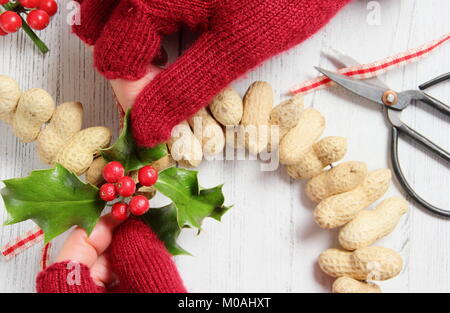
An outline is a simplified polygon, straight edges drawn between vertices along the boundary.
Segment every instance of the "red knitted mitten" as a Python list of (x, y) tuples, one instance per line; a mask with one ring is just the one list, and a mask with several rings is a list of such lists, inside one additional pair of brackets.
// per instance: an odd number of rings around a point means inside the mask
[(116, 291), (131, 293), (185, 293), (186, 290), (171, 256), (165, 248), (164, 244), (159, 240), (154, 232), (145, 224), (141, 221), (134, 219), (130, 219), (116, 230), (112, 243), (109, 249), (109, 258), (115, 273), (118, 277), (119, 281), (119, 286)]
[[(95, 284), (95, 283), (91, 277), (89, 268), (83, 264), (77, 264), (67, 261), (54, 264), (43, 271), (37, 276), (36, 285), (36, 289), (38, 293), (105, 293), (106, 289)], [(77, 273), (73, 271), (79, 271)]]
[[(199, 28), (205, 31), (195, 44), (186, 53), (167, 69), (158, 75), (142, 92), (137, 99), (132, 112), (133, 131), (139, 145), (151, 146), (168, 139), (172, 128), (194, 114), (203, 107), (222, 89), (238, 77), (272, 56), (290, 48), (308, 38), (324, 25), (346, 4), (352, 0), (144, 0), (122, 0), (111, 15), (95, 45), (95, 64), (98, 70), (109, 79), (121, 78), (134, 80), (143, 76), (148, 65), (158, 54), (162, 35), (175, 32), (182, 23), (192, 28)], [(85, 11), (84, 21), (99, 19), (97, 13)], [(93, 7), (98, 0), (83, 0), (82, 7)], [(83, 37), (96, 38), (100, 27), (93, 27), (97, 34)]]
[(164, 245), (150, 228), (142, 222), (135, 219), (130, 219), (115, 230), (112, 241), (108, 251), (112, 272), (118, 276), (118, 284), (108, 290), (95, 284), (91, 277), (89, 268), (82, 264), (75, 264), (68, 261), (54, 264), (38, 275), (36, 285), (37, 291), (43, 293), (98, 293), (109, 292), (160, 293), (186, 293), (185, 288), (170, 254), (167, 251)]

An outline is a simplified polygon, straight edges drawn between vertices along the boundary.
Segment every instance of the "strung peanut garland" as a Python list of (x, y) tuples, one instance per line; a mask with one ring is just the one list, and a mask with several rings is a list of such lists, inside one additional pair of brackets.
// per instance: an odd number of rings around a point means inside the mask
[[(143, 187), (139, 191), (150, 199), (157, 190), (172, 199), (173, 203), (163, 208), (152, 209), (142, 217), (158, 234), (172, 254), (188, 253), (175, 242), (183, 227), (200, 227), (202, 220), (208, 216), (218, 220), (230, 208), (223, 206), (224, 199), (220, 187), (204, 190), (199, 187), (196, 172), (175, 168), (173, 158), (185, 167), (198, 167), (204, 155), (215, 155), (223, 152), (225, 143), (237, 149), (245, 148), (254, 154), (278, 148), (281, 163), (285, 165), (288, 173), (294, 179), (308, 179), (306, 195), (317, 204), (314, 214), (316, 224), (325, 229), (340, 227), (339, 242), (344, 249), (329, 249), (319, 256), (319, 265), (326, 274), (337, 278), (331, 290), (338, 293), (363, 292), (382, 292), (378, 286), (366, 281), (391, 279), (401, 272), (403, 265), (402, 256), (390, 249), (371, 245), (394, 230), (401, 217), (407, 210), (407, 202), (398, 196), (386, 199), (373, 210), (365, 210), (384, 195), (390, 186), (391, 172), (387, 169), (369, 170), (363, 162), (352, 161), (330, 166), (344, 158), (347, 150), (346, 138), (331, 136), (319, 140), (325, 128), (325, 119), (315, 108), (304, 109), (302, 96), (295, 96), (273, 108), (273, 90), (267, 82), (256, 82), (250, 86), (243, 100), (233, 89), (227, 88), (213, 99), (208, 109), (203, 109), (188, 121), (178, 126), (167, 144), (172, 155), (167, 154), (166, 144), (152, 149), (143, 149), (136, 147), (129, 128), (127, 114), (123, 131), (114, 145), (105, 150), (111, 135), (106, 128), (89, 128), (81, 131), (82, 108), (79, 103), (64, 103), (55, 110), (50, 96), (42, 90), (32, 90), (22, 94), (16, 82), (4, 76), (0, 76), (0, 118), (11, 124), (16, 135), (24, 141), (38, 140), (38, 151), (42, 160), (49, 164), (56, 164), (53, 169), (33, 172), (29, 178), (6, 180), (2, 193), (10, 219), (7, 225), (31, 218), (45, 231), (47, 242), (73, 225), (80, 225), (89, 232), (95, 224), (105, 204), (98, 196), (97, 186), (103, 182), (102, 170), (108, 162), (119, 161), (136, 181), (137, 170), (150, 163), (160, 172), (158, 182), (153, 187)], [(29, 188), (31, 182), (43, 181), (48, 189), (55, 189), (55, 196), (66, 191), (60, 185), (69, 181), (71, 190), (79, 191), (67, 210), (77, 209), (71, 219), (60, 221), (55, 207), (44, 213), (40, 207), (22, 207), (16, 204), (20, 198), (38, 194), (42, 190)], [(224, 133), (222, 126), (254, 126), (259, 130), (256, 137), (248, 136), (241, 127), (237, 136)], [(258, 126), (278, 126), (280, 141), (272, 140), (274, 134)], [(184, 195), (174, 194), (172, 188), (190, 186), (192, 192)], [(84, 173), (89, 184), (84, 184), (76, 176)], [(82, 199), (85, 211), (81, 213), (76, 200)], [(41, 132), (41, 125), (51, 118), (49, 122)], [(50, 175), (55, 186), (48, 185)], [(66, 121), (74, 121), (69, 127)], [(33, 111), (35, 104), (40, 108)], [(38, 199), (26, 198), (31, 202)], [(86, 143), (93, 138), (93, 143)]]
[[(314, 213), (315, 222), (322, 228), (327, 229), (342, 227), (339, 233), (339, 242), (344, 249), (329, 249), (321, 254), (318, 261), (320, 268), (327, 274), (336, 278), (331, 291), (338, 293), (378, 293), (382, 291), (377, 285), (367, 282), (372, 280), (383, 281), (397, 276), (403, 268), (403, 260), (398, 253), (390, 249), (371, 245), (394, 230), (402, 215), (407, 213), (408, 203), (402, 197), (392, 197), (383, 201), (373, 210), (366, 209), (382, 197), (389, 188), (391, 181), (391, 172), (388, 168), (369, 171), (365, 163), (355, 161), (343, 162), (333, 168), (332, 164), (343, 159), (347, 150), (347, 140), (341, 137), (326, 137), (319, 140), (325, 128), (325, 118), (314, 108), (303, 109), (303, 98), (297, 95), (273, 108), (273, 92), (271, 86), (264, 82), (256, 82), (249, 87), (242, 103), (233, 89), (226, 89), (215, 98), (210, 105), (210, 110), (216, 120), (226, 126), (232, 125), (253, 126), (275, 125), (279, 127), (280, 142), (279, 146), (280, 162), (284, 164), (289, 175), (296, 180), (309, 180), (306, 187), (306, 194), (311, 201), (317, 203)], [(252, 153), (262, 152), (267, 146), (270, 139), (263, 127), (256, 139), (252, 141), (243, 135), (240, 143), (231, 145), (238, 148), (246, 147)], [(242, 119), (237, 118), (242, 111)]]
[[(0, 191), (8, 214), (8, 219), (5, 224), (10, 225), (31, 219), (44, 231), (46, 243), (50, 241), (73, 226), (78, 225), (90, 233), (97, 223), (105, 207), (117, 205), (116, 199), (109, 199), (96, 187), (104, 182), (106, 164), (119, 163), (123, 170), (123, 179), (129, 181), (134, 187), (136, 181), (144, 182), (143, 177), (138, 177), (137, 171), (147, 168), (158, 171), (157, 180), (138, 188), (137, 192), (126, 193), (119, 181), (116, 185), (117, 192), (125, 198), (119, 202), (128, 204), (132, 212), (147, 223), (165, 244), (169, 252), (174, 255), (190, 254), (177, 244), (177, 238), (183, 228), (195, 228), (199, 230), (204, 219), (209, 217), (219, 221), (229, 208), (224, 205), (224, 197), (221, 186), (208, 189), (201, 188), (198, 183), (197, 172), (175, 167), (165, 144), (161, 144), (153, 148), (141, 148), (136, 146), (129, 124), (130, 114), (126, 114), (122, 131), (119, 137), (113, 145), (107, 148), (111, 139), (110, 129), (103, 127), (93, 127), (82, 129), (83, 109), (79, 102), (68, 102), (56, 107), (52, 97), (43, 89), (33, 89), (23, 92), (14, 80), (5, 76), (0, 76), (0, 119), (11, 125), (16, 136), (24, 142), (31, 142), (37, 140), (37, 150), (41, 159), (52, 167), (51, 169), (34, 171), (28, 177), (3, 181), (5, 187)], [(172, 200), (171, 204), (161, 208), (153, 208), (147, 212), (148, 201), (158, 191)], [(87, 184), (78, 177), (86, 173)], [(133, 206), (133, 200), (139, 200), (138, 205)]]

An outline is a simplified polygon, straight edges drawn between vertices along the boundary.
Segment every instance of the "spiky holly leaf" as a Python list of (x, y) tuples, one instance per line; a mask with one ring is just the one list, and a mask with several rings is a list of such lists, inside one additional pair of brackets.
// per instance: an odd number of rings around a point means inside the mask
[(142, 218), (152, 229), (156, 233), (159, 238), (165, 245), (168, 251), (173, 255), (190, 255), (189, 253), (178, 245), (177, 240), (181, 232), (181, 230), (178, 225), (177, 218), (177, 210), (175, 205), (172, 203), (164, 207), (158, 208), (153, 208), (146, 213)]
[(28, 177), (15, 179), (4, 180), (5, 187), (1, 191), (1, 195), (4, 201), (8, 215), (5, 225), (9, 225), (21, 222), (29, 219), (34, 221), (45, 233), (45, 242), (48, 242), (73, 226), (77, 225), (85, 229), (89, 235), (96, 224), (105, 205), (105, 202), (99, 198), (99, 193), (97, 188), (89, 184), (84, 183), (75, 175), (57, 163), (54, 168), (46, 170), (41, 170), (33, 171)]
[(176, 207), (177, 213), (177, 222), (180, 229), (184, 227), (191, 226), (200, 229), (202, 221), (209, 216), (220, 221), (222, 216), (230, 209), (224, 205), (224, 196), (222, 190), (222, 185), (209, 189), (204, 189), (199, 186), (198, 179), (198, 172), (179, 168), (172, 167), (160, 172), (155, 188), (164, 195), (171, 199)]
[[(174, 202), (162, 208), (152, 208), (142, 218), (153, 230), (164, 244), (169, 252), (173, 255), (190, 255), (190, 253), (183, 249), (177, 242), (179, 236), (183, 228), (192, 228), (188, 221), (180, 226), (180, 213), (187, 208), (190, 215), (195, 217), (200, 224), (205, 218), (210, 217), (220, 221), (222, 216), (231, 208), (223, 205), (223, 200), (220, 205), (214, 206), (215, 201), (210, 201), (206, 199), (209, 197), (202, 197), (202, 193), (210, 195), (214, 195), (213, 199), (222, 197), (220, 189), (216, 188), (200, 190), (200, 194), (194, 195), (187, 195), (183, 196), (183, 203), (179, 202), (180, 197), (177, 197), (178, 207)], [(197, 180), (195, 176), (195, 179), (190, 178), (189, 186), (193, 189), (199, 189)], [(186, 176), (183, 169), (173, 168), (172, 174), (177, 174), (173, 172)], [(196, 172), (188, 171), (192, 173), (196, 176)], [(202, 205), (198, 205), (201, 201)], [(190, 173), (188, 176), (193, 176)]]
[(124, 167), (126, 172), (140, 169), (142, 167), (162, 158), (168, 154), (167, 147), (165, 144), (160, 144), (153, 148), (138, 147), (135, 142), (133, 135), (132, 135), (130, 119), (131, 114), (129, 109), (125, 116), (122, 130), (116, 142), (110, 147), (101, 151), (103, 158), (108, 161), (119, 161)]

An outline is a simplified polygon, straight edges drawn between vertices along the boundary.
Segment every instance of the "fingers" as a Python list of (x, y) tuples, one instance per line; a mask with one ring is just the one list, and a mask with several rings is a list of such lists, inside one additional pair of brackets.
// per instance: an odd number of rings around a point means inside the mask
[(101, 33), (112, 12), (118, 4), (120, 0), (77, 0), (81, 4), (79, 13), (80, 15), (80, 25), (73, 25), (72, 29), (75, 34), (84, 42), (89, 45), (94, 45)]
[(155, 57), (159, 55), (161, 44), (161, 36), (158, 31), (158, 27), (148, 14), (141, 9), (133, 6), (127, 1), (122, 1), (114, 11), (96, 43), (94, 50), (94, 62), (97, 69), (108, 79), (119, 79), (136, 80), (143, 77), (146, 73), (147, 67)]
[(109, 214), (102, 217), (97, 224), (89, 237), (87, 235), (85, 230), (77, 227), (70, 235), (64, 244), (55, 262), (62, 262), (68, 260), (84, 264), (89, 267), (93, 266), (99, 257), (110, 245), (113, 231), (120, 223)]
[(107, 254), (102, 254), (92, 266), (90, 269), (90, 275), (93, 280), (97, 285), (102, 287), (106, 287), (115, 281), (116, 277), (113, 273), (110, 262), (106, 255)]
[(136, 81), (132, 81), (121, 79), (111, 80), (110, 82), (113, 89), (118, 102), (119, 102), (125, 112), (135, 103), (137, 97), (141, 92), (147, 84), (149, 84), (162, 69), (155, 66), (151, 65), (147, 67), (147, 74), (140, 79)]

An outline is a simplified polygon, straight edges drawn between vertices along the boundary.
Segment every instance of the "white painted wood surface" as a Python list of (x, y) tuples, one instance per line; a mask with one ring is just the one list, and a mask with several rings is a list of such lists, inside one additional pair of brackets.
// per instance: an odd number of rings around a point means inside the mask
[[(209, 186), (225, 183), (225, 192), (229, 203), (236, 205), (224, 218), (222, 223), (211, 221), (205, 223), (203, 232), (198, 238), (188, 231), (182, 234), (181, 243), (194, 257), (177, 257), (176, 260), (189, 291), (196, 292), (329, 292), (332, 280), (321, 273), (316, 264), (317, 256), (325, 249), (337, 246), (336, 233), (320, 229), (314, 224), (312, 216), (313, 204), (305, 198), (303, 191), (304, 184), (290, 179), (282, 168), (274, 172), (260, 172), (260, 163), (253, 161), (205, 162), (200, 168), (202, 185)], [(320, 55), (320, 50), (329, 45), (350, 54), (362, 62), (373, 61), (437, 38), (450, 30), (450, 2), (445, 0), (415, 0), (379, 1), (381, 8), (381, 25), (367, 24), (367, 0), (358, 0), (349, 5), (322, 31), (302, 45), (273, 59), (256, 69), (234, 84), (241, 94), (254, 80), (264, 80), (273, 84), (277, 100), (284, 98), (289, 86), (316, 75), (313, 65), (331, 68), (331, 64)], [(0, 38), (0, 74), (10, 75), (19, 81), (23, 89), (37, 87), (47, 89), (59, 103), (71, 100), (81, 101), (85, 106), (85, 126), (104, 125), (117, 129), (117, 115), (108, 83), (93, 70), (91, 55), (76, 38), (71, 35), (65, 21), (66, 12), (63, 8), (47, 30), (40, 35), (51, 46), (51, 52), (43, 58), (23, 34)], [(410, 213), (402, 219), (395, 232), (378, 243), (401, 252), (405, 262), (405, 270), (396, 278), (381, 284), (385, 292), (450, 292), (450, 222), (428, 215), (412, 203)], [(345, 160), (365, 160), (372, 169), (389, 166), (388, 155), (388, 129), (380, 110), (371, 104), (333, 87), (330, 91), (321, 91), (306, 97), (306, 104), (320, 110), (327, 118), (326, 135), (340, 135), (348, 138), (349, 150)], [(450, 179), (449, 167), (407, 142), (401, 142), (401, 160), (407, 176), (420, 194), (435, 204), (450, 209), (449, 189)], [(20, 144), (5, 124), (0, 123), (0, 179), (25, 176), (33, 169), (44, 168), (36, 156), (34, 144)], [(420, 83), (450, 70), (450, 43), (418, 63), (389, 73), (381, 78), (394, 88), (400, 90), (414, 88)], [(0, 262), (0, 292), (33, 292), (35, 277), (39, 270), (40, 245), (34, 247), (8, 263)], [(405, 115), (405, 120), (446, 148), (450, 147), (449, 120), (419, 108), (412, 108)], [(0, 244), (4, 244), (30, 228), (31, 222), (0, 228)], [(433, 95), (450, 104), (449, 83), (433, 90)], [(178, 54), (178, 35), (167, 41), (172, 58)], [(395, 184), (387, 195), (396, 195), (402, 192)], [(6, 219), (5, 211), (0, 203), (0, 222)], [(183, 36), (183, 42), (189, 41), (189, 36)]]

